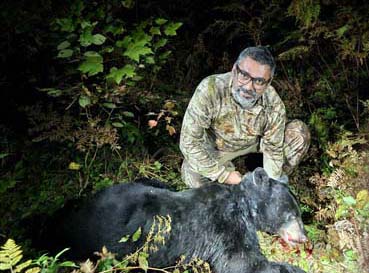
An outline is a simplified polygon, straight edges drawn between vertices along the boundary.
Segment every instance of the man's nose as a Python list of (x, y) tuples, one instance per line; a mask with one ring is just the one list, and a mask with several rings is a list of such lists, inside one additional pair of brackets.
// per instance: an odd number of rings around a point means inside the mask
[(250, 90), (254, 90), (253, 85), (253, 84), (252, 80), (251, 80), (247, 82), (244, 86), (245, 89)]

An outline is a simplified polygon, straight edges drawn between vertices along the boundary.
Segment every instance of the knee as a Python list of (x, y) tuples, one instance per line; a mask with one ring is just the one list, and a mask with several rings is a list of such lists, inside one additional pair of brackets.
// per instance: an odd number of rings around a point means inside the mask
[(300, 120), (294, 120), (286, 124), (284, 146), (284, 152), (285, 160), (284, 169), (285, 173), (290, 173), (294, 167), (296, 167), (299, 163), (304, 157), (307, 153), (310, 143), (310, 132), (308, 126)]
[(303, 122), (300, 120), (296, 119), (291, 121), (286, 124), (285, 133), (285, 142), (293, 142), (298, 145), (298, 146), (303, 147), (307, 150), (310, 144), (311, 138), (310, 130), (309, 129), (307, 125)]

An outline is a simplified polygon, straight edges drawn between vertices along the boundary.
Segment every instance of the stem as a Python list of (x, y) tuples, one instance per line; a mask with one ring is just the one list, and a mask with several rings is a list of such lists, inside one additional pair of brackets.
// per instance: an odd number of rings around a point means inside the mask
[(348, 95), (345, 95), (345, 99), (347, 106), (347, 107), (349, 110), (351, 114), (357, 129), (359, 130), (359, 120), (358, 122), (357, 117), (352, 109), (352, 108), (349, 101)]
[(326, 61), (322, 55), (320, 49), (319, 45), (317, 45), (318, 53), (318, 54), (320, 58), (326, 66), (331, 75), (333, 80), (336, 80), (336, 78), (331, 68)]

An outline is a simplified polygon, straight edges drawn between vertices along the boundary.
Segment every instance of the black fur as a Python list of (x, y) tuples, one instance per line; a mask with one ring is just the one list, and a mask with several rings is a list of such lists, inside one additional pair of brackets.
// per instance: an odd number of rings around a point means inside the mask
[(248, 175), (240, 185), (234, 186), (211, 183), (200, 188), (177, 192), (140, 183), (132, 183), (116, 185), (102, 191), (85, 203), (77, 210), (63, 215), (63, 224), (56, 224), (53, 229), (61, 239), (58, 243), (62, 247), (71, 247), (70, 254), (76, 258), (87, 258), (95, 251), (99, 251), (104, 244), (112, 252), (117, 253), (121, 256), (133, 252), (137, 246), (144, 238), (135, 243), (117, 243), (123, 236), (135, 232), (140, 225), (143, 229), (143, 234), (147, 233), (155, 215), (170, 215), (172, 220), (172, 229), (165, 245), (156, 252), (150, 254), (150, 265), (160, 267), (171, 265), (183, 254), (189, 259), (197, 257), (209, 262), (214, 273), (268, 273), (287, 272), (302, 273), (303, 271), (290, 265), (270, 262), (263, 256), (260, 250), (256, 231), (261, 230), (272, 233), (277, 233), (280, 227), (288, 221), (289, 216), (300, 217), (299, 210), (296, 202), (286, 186), (268, 178), (264, 170), (259, 168), (252, 174)]

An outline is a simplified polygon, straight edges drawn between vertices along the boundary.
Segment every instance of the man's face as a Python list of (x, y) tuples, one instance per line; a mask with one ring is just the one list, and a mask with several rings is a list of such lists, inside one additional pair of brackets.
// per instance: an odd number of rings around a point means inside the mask
[(236, 102), (244, 109), (248, 109), (254, 106), (256, 102), (261, 96), (264, 92), (269, 84), (271, 80), (271, 70), (269, 65), (265, 65), (261, 64), (249, 57), (244, 58), (241, 62), (235, 64), (232, 71), (233, 75), (232, 94)]

